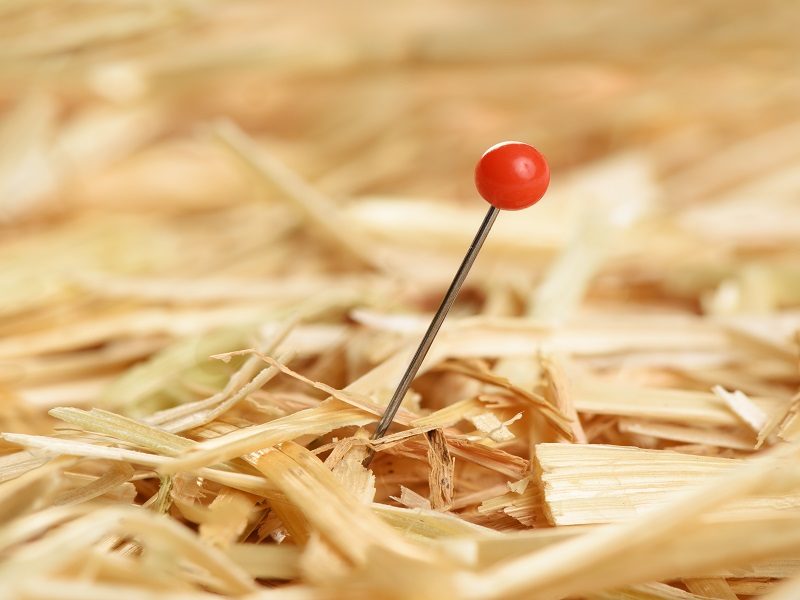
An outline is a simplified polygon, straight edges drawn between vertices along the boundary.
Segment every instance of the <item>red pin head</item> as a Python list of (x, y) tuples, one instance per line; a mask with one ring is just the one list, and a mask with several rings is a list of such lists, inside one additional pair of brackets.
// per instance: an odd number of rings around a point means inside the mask
[(547, 190), (550, 178), (548, 165), (543, 155), (530, 145), (513, 141), (498, 143), (488, 149), (479, 160), (475, 169), (475, 183), (478, 191), (485, 200), (497, 208), (507, 210), (518, 210), (529, 207), (539, 201)]

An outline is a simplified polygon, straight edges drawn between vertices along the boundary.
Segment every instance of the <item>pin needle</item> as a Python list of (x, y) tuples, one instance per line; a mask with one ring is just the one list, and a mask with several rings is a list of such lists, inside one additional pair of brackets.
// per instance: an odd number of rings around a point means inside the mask
[[(483, 154), (475, 167), (475, 185), (481, 196), (491, 205), (457, 272), (382, 416), (372, 437), (373, 441), (381, 438), (387, 431), (434, 340), (486, 238), (500, 210), (519, 210), (537, 203), (546, 192), (549, 182), (549, 168), (543, 156), (532, 146), (519, 142), (508, 141), (494, 145)], [(370, 452), (363, 462), (366, 467), (371, 462), (374, 452)]]

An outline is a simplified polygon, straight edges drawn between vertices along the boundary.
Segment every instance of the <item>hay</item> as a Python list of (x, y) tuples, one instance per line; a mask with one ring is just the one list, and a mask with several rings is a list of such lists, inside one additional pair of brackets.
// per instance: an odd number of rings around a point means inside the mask
[[(544, 6), (508, 2), (341, 4), (175, 1), (156, 3), (35, 0), (0, 5), (0, 557), (0, 597), (23, 600), (146, 600), (390, 598), (682, 599), (797, 598), (800, 578), (800, 221), (798, 44), (790, 1), (756, 9), (747, 3), (567, 2)], [(542, 203), (530, 211), (502, 215), (386, 437), (368, 439), (485, 210), (472, 188), (471, 167), (483, 149), (503, 138), (527, 139), (550, 158), (554, 185)]]

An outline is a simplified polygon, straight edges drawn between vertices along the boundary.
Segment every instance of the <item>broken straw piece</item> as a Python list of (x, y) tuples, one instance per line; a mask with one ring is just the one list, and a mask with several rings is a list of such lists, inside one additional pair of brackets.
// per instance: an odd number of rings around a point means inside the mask
[[(544, 498), (544, 507), (549, 521), (555, 525), (569, 525), (627, 521), (639, 515), (644, 514), (719, 475), (740, 470), (748, 465), (748, 461), (677, 453), (669, 450), (651, 450), (638, 448), (595, 444), (589, 445), (555, 444), (546, 443), (536, 445), (534, 467)], [(781, 507), (790, 512), (800, 507), (800, 494), (793, 490), (785, 494), (774, 494), (740, 500), (720, 510), (720, 514), (742, 517), (757, 515), (760, 511)]]

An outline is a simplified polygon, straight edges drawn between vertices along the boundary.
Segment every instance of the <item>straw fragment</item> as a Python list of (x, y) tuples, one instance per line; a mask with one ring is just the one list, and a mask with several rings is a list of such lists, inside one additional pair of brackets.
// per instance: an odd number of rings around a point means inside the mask
[(445, 510), (452, 504), (453, 498), (454, 477), (455, 461), (449, 452), (445, 435), (439, 428), (425, 434), (429, 445), (428, 460), (430, 466), (429, 479), (430, 500), (432, 508), (438, 510)]
[[(645, 514), (657, 506), (665, 504), (671, 497), (696, 487), (710, 477), (728, 472), (735, 472), (743, 466), (742, 461), (730, 459), (682, 454), (665, 450), (656, 450), (598, 445), (538, 444), (536, 448), (535, 468), (541, 482), (547, 515), (551, 523), (558, 525), (586, 524), (628, 520), (639, 514)], [(727, 510), (743, 515), (758, 514), (760, 510), (783, 507), (789, 510), (800, 507), (800, 497), (794, 492), (790, 494), (746, 499), (730, 506)]]

